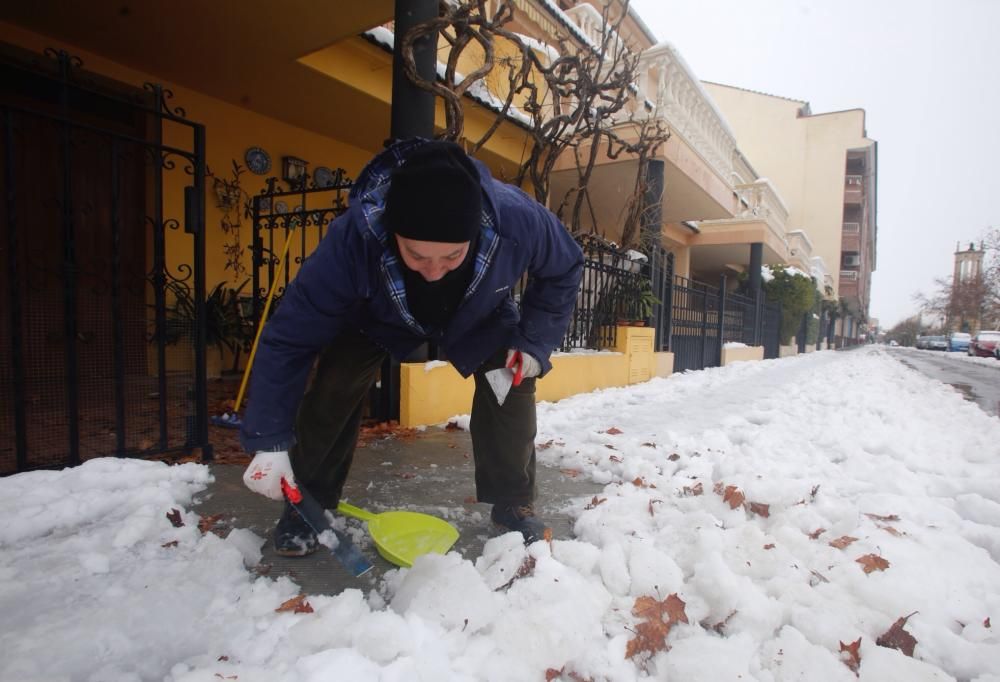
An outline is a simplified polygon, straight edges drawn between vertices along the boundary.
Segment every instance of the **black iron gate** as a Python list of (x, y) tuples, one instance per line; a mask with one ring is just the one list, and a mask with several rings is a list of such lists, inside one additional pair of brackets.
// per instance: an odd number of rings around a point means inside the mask
[(675, 275), (672, 292), (671, 349), (674, 354), (674, 371), (697, 370), (718, 366), (720, 353), (719, 320), (719, 289), (715, 287)]
[(334, 171), (321, 173), (318, 181), (305, 173), (292, 189), (279, 189), (277, 177), (266, 180), (266, 188), (253, 198), (251, 207), (253, 224), (252, 315), (254, 330), (260, 322), (264, 305), (273, 286), (274, 298), (269, 315), (276, 309), (287, 286), (310, 253), (317, 247), (329, 228), (332, 221), (347, 209), (346, 199), (353, 181), (339, 168)]
[[(52, 49), (40, 56), (4, 46), (0, 51), (0, 176), (6, 203), (0, 213), (2, 261), (0, 285), (0, 474), (73, 465), (97, 456), (149, 456), (200, 450), (205, 459), (212, 457), (208, 439), (204, 345), (204, 241), (205, 129), (168, 104), (173, 94), (149, 83), (140, 91), (84, 71), (80, 60)], [(182, 307), (170, 293), (172, 285), (192, 292), (191, 305)]]

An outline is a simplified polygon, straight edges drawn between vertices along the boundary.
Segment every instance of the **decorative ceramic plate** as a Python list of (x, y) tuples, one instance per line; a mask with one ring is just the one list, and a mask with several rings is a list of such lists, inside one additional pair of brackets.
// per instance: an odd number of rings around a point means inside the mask
[(259, 147), (251, 147), (245, 151), (245, 161), (249, 170), (255, 174), (262, 175), (270, 171), (271, 167), (271, 159), (265, 150)]
[(317, 187), (325, 188), (333, 185), (334, 181), (333, 174), (330, 168), (324, 166), (320, 166), (315, 169), (314, 176), (314, 181)]

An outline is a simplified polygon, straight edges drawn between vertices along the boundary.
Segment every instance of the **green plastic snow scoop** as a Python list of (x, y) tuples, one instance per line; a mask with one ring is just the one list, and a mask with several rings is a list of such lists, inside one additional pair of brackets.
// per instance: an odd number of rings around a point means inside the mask
[(339, 502), (337, 511), (351, 517), (367, 522), (368, 531), (375, 544), (378, 551), (386, 560), (398, 566), (409, 567), (417, 557), (432, 552), (444, 555), (460, 537), (457, 529), (442, 519), (427, 514), (405, 511), (389, 511), (376, 514), (343, 502)]

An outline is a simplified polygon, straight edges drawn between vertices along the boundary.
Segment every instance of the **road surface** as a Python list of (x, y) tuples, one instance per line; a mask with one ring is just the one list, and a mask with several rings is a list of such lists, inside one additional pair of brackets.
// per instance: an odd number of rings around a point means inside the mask
[(889, 349), (893, 356), (908, 366), (930, 377), (952, 386), (961, 392), (967, 399), (976, 403), (988, 414), (1000, 417), (1000, 362), (981, 362), (969, 361), (963, 354), (938, 351), (919, 350), (901, 347)]

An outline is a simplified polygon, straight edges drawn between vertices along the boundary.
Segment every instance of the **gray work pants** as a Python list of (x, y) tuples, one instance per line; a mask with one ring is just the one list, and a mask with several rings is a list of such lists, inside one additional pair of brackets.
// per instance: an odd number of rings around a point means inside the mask
[[(296, 442), (289, 453), (296, 479), (327, 508), (335, 508), (341, 497), (353, 458), (364, 410), (364, 402), (380, 371), (386, 352), (360, 333), (344, 333), (321, 352), (315, 374), (299, 408), (296, 419)], [(524, 379), (520, 386), (512, 387), (503, 405), (499, 405), (484, 375), (486, 371), (504, 366), (507, 348), (501, 348), (474, 373), (475, 389), (471, 413), (470, 429), (473, 446), (477, 500), (481, 502), (505, 505), (522, 505), (532, 502), (536, 497), (535, 480), (536, 456), (534, 444), (536, 431), (535, 379)]]

